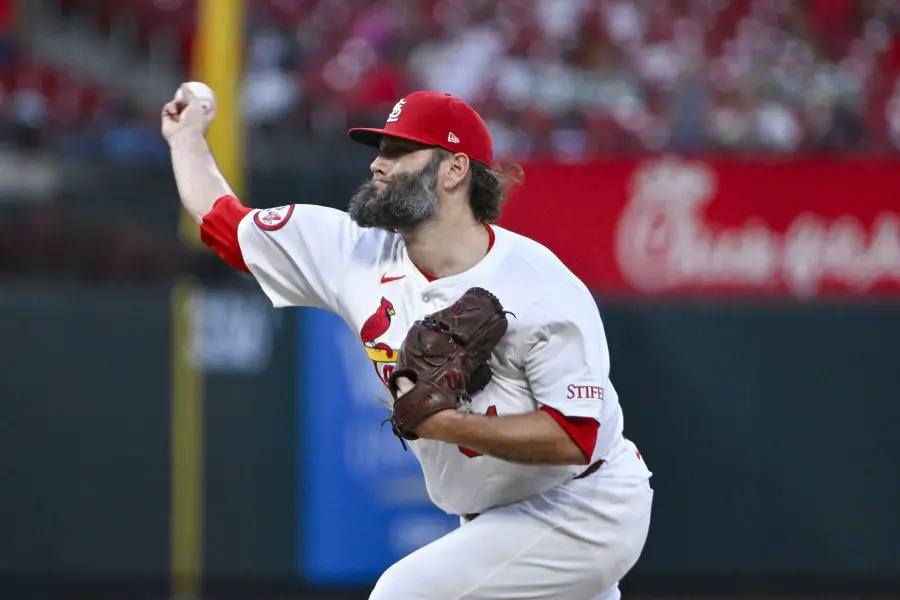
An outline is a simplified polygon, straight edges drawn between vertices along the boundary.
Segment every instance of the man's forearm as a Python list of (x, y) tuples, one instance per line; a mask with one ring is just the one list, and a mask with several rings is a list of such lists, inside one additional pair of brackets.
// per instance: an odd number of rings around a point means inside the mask
[(197, 135), (181, 135), (171, 140), (170, 144), (173, 169), (181, 201), (185, 208), (198, 223), (202, 222), (202, 216), (209, 212), (217, 199), (225, 195), (234, 195), (233, 191), (219, 170), (211, 151), (205, 139)]
[(448, 410), (434, 415), (425, 421), (416, 432), (423, 437), (459, 445), (499, 459), (521, 464), (550, 465), (585, 464), (585, 456), (568, 435), (550, 415), (542, 411), (519, 415), (501, 416), (488, 416), (477, 414), (464, 414)]

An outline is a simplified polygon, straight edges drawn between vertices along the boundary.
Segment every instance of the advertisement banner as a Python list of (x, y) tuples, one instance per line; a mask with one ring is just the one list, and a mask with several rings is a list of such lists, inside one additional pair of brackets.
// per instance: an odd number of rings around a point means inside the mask
[(547, 245), (595, 292), (659, 296), (688, 295), (769, 295), (811, 298), (826, 295), (863, 295), (900, 294), (900, 163), (818, 159), (774, 161), (708, 160), (668, 156), (635, 160), (618, 160), (580, 165), (526, 164), (524, 184), (513, 195), (499, 224)]
[(409, 553), (458, 527), (460, 517), (447, 515), (434, 507), (428, 499), (418, 461), (382, 423), (389, 411), (384, 405), (386, 393), (358, 336), (339, 317), (317, 309), (300, 309), (298, 338), (301, 367), (299, 371), (299, 500), (300, 572), (311, 583), (326, 584), (374, 582), (386, 568)]

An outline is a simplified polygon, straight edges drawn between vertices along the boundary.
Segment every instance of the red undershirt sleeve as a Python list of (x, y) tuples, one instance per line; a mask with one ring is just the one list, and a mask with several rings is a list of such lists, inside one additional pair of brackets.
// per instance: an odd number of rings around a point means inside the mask
[(575, 443), (584, 455), (588, 463), (590, 463), (596, 444), (600, 425), (598, 421), (591, 417), (573, 417), (564, 415), (556, 409), (546, 405), (542, 405), (540, 409), (545, 412), (551, 415)]
[(208, 247), (215, 252), (229, 265), (238, 270), (249, 272), (242, 255), (238, 239), (238, 226), (243, 219), (252, 210), (242, 205), (234, 196), (222, 196), (216, 200), (211, 210), (203, 218), (203, 222), (200, 228), (201, 241)]

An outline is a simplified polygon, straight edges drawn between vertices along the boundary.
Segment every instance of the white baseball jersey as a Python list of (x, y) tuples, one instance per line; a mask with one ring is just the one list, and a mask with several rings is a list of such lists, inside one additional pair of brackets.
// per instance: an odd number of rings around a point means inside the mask
[[(591, 462), (620, 453), (624, 444), (622, 415), (616, 392), (610, 381), (607, 342), (598, 309), (590, 292), (550, 251), (538, 243), (494, 225), (494, 243), (483, 260), (462, 274), (430, 281), (410, 260), (401, 235), (356, 226), (345, 212), (313, 205), (293, 205), (250, 212), (238, 225), (238, 239), (244, 262), (275, 306), (313, 306), (337, 313), (358, 334), (378, 377), (384, 382), (394, 368), (397, 352), (414, 321), (454, 303), (469, 287), (483, 287), (497, 296), (505, 309), (511, 311), (508, 330), (488, 361), (494, 377), (485, 389), (473, 397), (472, 411), (484, 414), (508, 415), (534, 411), (544, 404), (569, 417), (588, 417), (598, 420), (600, 427)], [(584, 466), (535, 466), (514, 464), (441, 442), (420, 439), (409, 444), (422, 465), (428, 493), (436, 505), (450, 514), (477, 513), (549, 490), (585, 470)]]

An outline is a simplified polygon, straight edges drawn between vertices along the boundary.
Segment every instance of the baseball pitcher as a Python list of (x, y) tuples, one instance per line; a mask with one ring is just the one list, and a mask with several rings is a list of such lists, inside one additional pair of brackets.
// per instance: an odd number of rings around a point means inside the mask
[[(610, 363), (603, 325), (591, 292), (550, 251), (538, 243), (494, 225), (514, 173), (495, 168), (491, 136), (482, 118), (465, 102), (450, 95), (427, 91), (415, 92), (397, 102), (382, 129), (350, 129), (350, 139), (377, 149), (369, 180), (350, 199), (348, 212), (301, 203), (254, 211), (242, 205), (220, 173), (204, 138), (216, 108), (205, 109), (185, 85), (180, 99), (164, 106), (161, 129), (171, 148), (173, 168), (182, 203), (200, 226), (202, 241), (233, 267), (251, 273), (275, 306), (315, 306), (337, 313), (352, 327), (394, 402), (389, 426), (419, 459), (430, 498), (441, 510), (460, 516), (461, 527), (398, 561), (379, 578), (370, 600), (612, 600), (619, 597), (618, 582), (638, 560), (647, 537), (653, 493), (648, 470), (635, 446), (623, 436), (623, 413), (609, 375)], [(559, 198), (547, 198), (548, 205), (566, 200), (562, 189)]]

